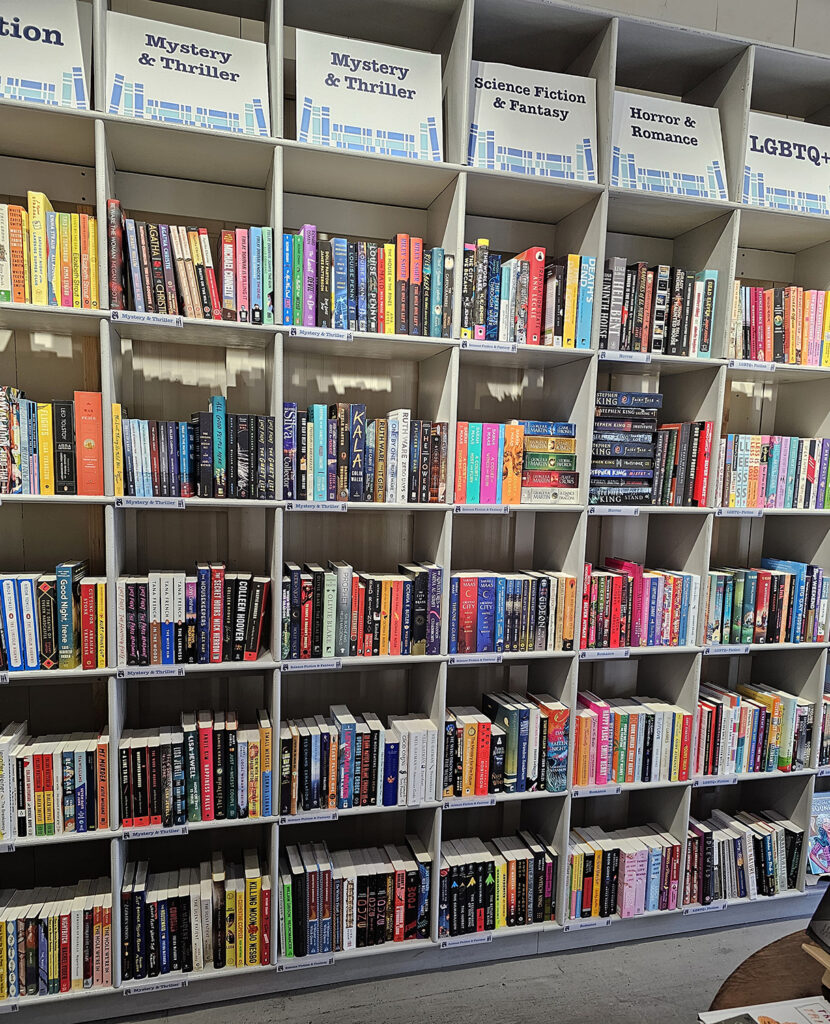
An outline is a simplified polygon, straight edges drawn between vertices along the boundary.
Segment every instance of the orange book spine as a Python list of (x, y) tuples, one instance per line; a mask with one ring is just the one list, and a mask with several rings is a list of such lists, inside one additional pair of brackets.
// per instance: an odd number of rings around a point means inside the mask
[(82, 495), (99, 495), (104, 494), (103, 467), (102, 397), (100, 392), (86, 392), (76, 391), (74, 395), (75, 411), (77, 494)]
[(23, 217), (23, 210), (20, 206), (10, 205), (8, 209), (9, 235), (9, 245), (13, 302), (22, 303), (26, 302), (24, 244)]

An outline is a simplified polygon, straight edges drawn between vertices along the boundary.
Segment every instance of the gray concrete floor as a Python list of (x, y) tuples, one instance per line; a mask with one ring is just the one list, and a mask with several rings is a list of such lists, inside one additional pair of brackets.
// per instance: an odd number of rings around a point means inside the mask
[(287, 996), (268, 997), (135, 1018), (146, 1024), (296, 1024), (432, 1024), (479, 1024), (491, 1021), (520, 1023), (550, 1020), (558, 1024), (586, 1024), (597, 1021), (619, 1024), (694, 1024), (699, 1010), (707, 1008), (724, 979), (752, 953), (774, 940), (806, 927), (806, 921), (790, 920), (740, 928), (527, 959), (315, 990)]

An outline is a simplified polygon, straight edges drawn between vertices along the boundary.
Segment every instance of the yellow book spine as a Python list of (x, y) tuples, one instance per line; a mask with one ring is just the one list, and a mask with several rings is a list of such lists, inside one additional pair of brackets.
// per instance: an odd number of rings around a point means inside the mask
[(508, 871), (506, 862), (502, 861), (497, 865), (496, 872), (496, 928), (502, 928), (507, 926), (507, 887)]
[(248, 756), (249, 760), (248, 771), (249, 809), (249, 817), (260, 817), (260, 804), (261, 782), (260, 776), (261, 766), (259, 742), (249, 741)]
[(40, 494), (45, 495), (55, 495), (54, 458), (52, 408), (51, 403), (37, 403), (37, 410), (38, 452), (39, 456), (39, 478)]
[(53, 209), (44, 193), (29, 191), (27, 195), (28, 201), (30, 272), (31, 282), (31, 303), (39, 305), (48, 305), (48, 248), (46, 222), (46, 211)]
[[(55, 250), (53, 254), (50, 250), (47, 254), (52, 261), (52, 268), (51, 279), (49, 283), (49, 290), (54, 301), (50, 304), (60, 306), (61, 285), (60, 268), (60, 255), (61, 249), (60, 226), (60, 216), (55, 214), (55, 234), (54, 238)], [(47, 234), (47, 246), (49, 243), (48, 232)]]
[(236, 911), (236, 964), (241, 967), (245, 962), (245, 931), (244, 922), (246, 921), (245, 906), (245, 885), (238, 885), (235, 889)]
[(59, 918), (53, 909), (53, 913), (49, 916), (47, 924), (48, 975), (48, 982), (52, 985), (59, 980)]
[(670, 781), (679, 781), (683, 716), (682, 712), (673, 712), (674, 723)]
[(259, 731), (260, 741), (260, 777), (262, 778), (266, 772), (271, 773), (272, 783), (272, 793), (273, 791), (272, 750), (272, 728), (270, 727), (260, 727)]
[(395, 272), (396, 252), (394, 244), (386, 243), (384, 247), (384, 332), (391, 334), (395, 333)]
[(567, 260), (564, 319), (563, 340), (563, 348), (575, 348), (577, 305), (580, 268), (580, 255), (569, 254)]
[(572, 860), (571, 892), (575, 894), (581, 892), (583, 883), (583, 865), (584, 857), (581, 852), (574, 852)]
[(97, 218), (90, 217), (88, 221), (89, 225), (89, 244), (88, 242), (90, 277), (90, 307), (93, 309), (99, 309), (98, 248), (97, 223)]
[[(7, 998), (8, 993), (7, 979), (8, 975), (6, 968), (0, 971), (0, 1000)], [(5, 955), (7, 939), (6, 936), (7, 927), (5, 921), (0, 919), (0, 950), (3, 950)]]
[(61, 213), (59, 217), (60, 231), (60, 271), (61, 281), (60, 304), (65, 307), (72, 307), (72, 242), (71, 217), (69, 213)]
[(225, 925), (226, 947), (226, 967), (236, 967), (237, 934), (236, 901), (236, 891), (228, 886), (225, 893)]
[(112, 403), (112, 435), (113, 457), (113, 483), (115, 496), (124, 496), (124, 468), (122, 422), (122, 411), (120, 403)]
[(246, 902), (247, 906), (246, 925), (246, 949), (245, 962), (246, 966), (257, 966), (259, 962), (260, 938), (260, 911), (261, 877), (246, 878)]
[(71, 217), (71, 248), (73, 308), (81, 308), (82, 304), (81, 281), (80, 223), (79, 214), (73, 213)]
[(600, 912), (600, 896), (602, 880), (602, 868), (603, 850), (599, 847), (595, 847), (594, 860), (594, 868), (592, 888), (592, 902), (591, 917), (598, 917)]
[(822, 341), (821, 366), (830, 366), (830, 291), (826, 291), (825, 295), (824, 314), (822, 328)]
[(101, 669), (106, 668), (107, 663), (106, 648), (106, 604), (107, 600), (106, 581), (96, 583), (96, 637), (97, 659), (97, 668)]

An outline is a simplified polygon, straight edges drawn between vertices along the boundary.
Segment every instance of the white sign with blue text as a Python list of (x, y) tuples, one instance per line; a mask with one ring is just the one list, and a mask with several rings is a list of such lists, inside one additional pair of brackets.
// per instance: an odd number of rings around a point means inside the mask
[(107, 13), (106, 85), (105, 110), (110, 114), (240, 134), (267, 136), (270, 132), (266, 46), (262, 43), (112, 12)]
[(82, 49), (77, 6), (74, 0), (64, 0), (60, 3), (49, 0), (5, 0), (0, 18), (0, 99), (12, 100), (85, 110), (89, 109), (88, 88)]
[(411, 159), (442, 161), (442, 109), (441, 60), (440, 55), (300, 30), (296, 30), (296, 136), (299, 141), (337, 148)]
[(470, 80), (470, 118), (467, 160), (468, 165), (494, 170), (521, 173), (534, 176), (596, 182), (596, 85), (595, 80), (495, 63), (472, 61)]
[(830, 216), (830, 127), (750, 111), (742, 191), (742, 203), (770, 209)]
[(705, 199), (727, 200), (727, 194), (720, 122), (718, 109), (617, 90), (615, 96), (612, 141), (610, 185), (639, 190)]

